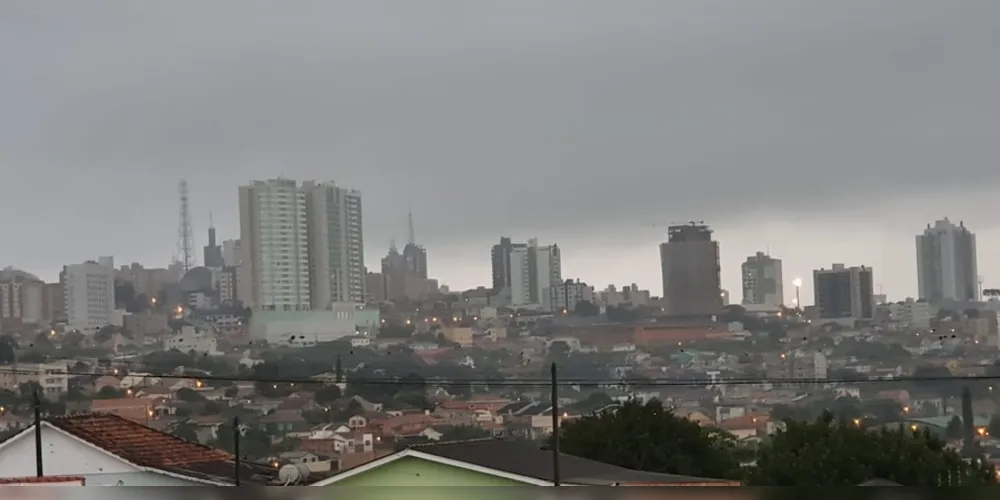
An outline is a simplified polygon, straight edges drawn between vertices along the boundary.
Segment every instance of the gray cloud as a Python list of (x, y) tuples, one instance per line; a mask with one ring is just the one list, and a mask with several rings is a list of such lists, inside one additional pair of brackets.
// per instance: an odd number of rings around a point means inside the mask
[[(33, 241), (8, 245), (3, 255), (18, 265), (50, 268), (98, 253), (116, 252), (122, 258), (165, 259), (174, 245), (175, 182), (183, 176), (191, 182), (201, 230), (210, 211), (224, 232), (236, 233), (236, 184), (251, 178), (275, 176), (330, 179), (365, 190), (369, 256), (377, 256), (392, 235), (403, 237), (407, 202), (412, 199), (422, 239), (456, 268), (445, 276), (464, 285), (485, 278), (485, 245), (502, 233), (565, 240), (576, 246), (578, 275), (656, 285), (655, 258), (642, 261), (655, 269), (593, 269), (584, 253), (609, 246), (652, 245), (656, 237), (643, 224), (702, 218), (727, 229), (732, 248), (764, 246), (747, 228), (770, 222), (847, 218), (851, 210), (876, 210), (892, 201), (996, 185), (1000, 102), (992, 97), (1000, 82), (995, 56), (999, 47), (1000, 3), (973, 0), (949, 5), (933, 1), (862, 2), (761, 1), (748, 4), (696, 1), (568, 2), (294, 2), (241, 1), (128, 4), (117, 2), (5, 2), (0, 9), (0, 100), (0, 164), (4, 165), (3, 210), (44, 204), (26, 224), (54, 227)], [(915, 217), (898, 230), (906, 245), (925, 220)], [(913, 271), (901, 265), (887, 276), (905, 282)], [(741, 255), (732, 253), (724, 264), (730, 275)], [(867, 259), (864, 248), (844, 257)], [(787, 252), (816, 252), (787, 245)]]

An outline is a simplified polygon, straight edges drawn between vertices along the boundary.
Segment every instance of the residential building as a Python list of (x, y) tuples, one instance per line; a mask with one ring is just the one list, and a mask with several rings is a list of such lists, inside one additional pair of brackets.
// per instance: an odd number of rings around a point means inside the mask
[(241, 247), (241, 241), (238, 239), (230, 239), (222, 241), (222, 257), (224, 266), (237, 266), (241, 261), (242, 250)]
[(257, 311), (251, 316), (249, 330), (250, 337), (256, 343), (263, 341), (270, 345), (304, 347), (337, 340), (344, 337), (353, 336), (357, 330), (357, 305), (353, 303), (334, 304), (331, 310), (298, 311), (277, 311), (265, 310)]
[(545, 301), (545, 290), (563, 282), (561, 272), (561, 253), (558, 245), (538, 246), (536, 238), (529, 239), (527, 244), (512, 244), (509, 238), (503, 237), (499, 245), (494, 246), (492, 252), (494, 283), (495, 290), (498, 284), (510, 298), (509, 302), (512, 307), (531, 305), (543, 305)]
[(313, 309), (330, 309), (334, 303), (354, 302), (362, 304), (365, 300), (365, 277), (362, 200), (360, 191), (338, 187), (333, 183), (320, 183), (309, 181), (302, 184), (306, 202), (308, 227), (310, 282)]
[[(280, 484), (276, 468), (244, 461), (237, 468), (235, 457), (224, 451), (184, 440), (116, 415), (104, 413), (89, 413), (78, 415), (45, 418), (41, 423), (41, 439), (44, 444), (43, 466), (45, 474), (56, 476), (74, 476), (82, 478), (87, 486), (234, 486), (234, 474), (239, 474), (240, 484), (251, 485)], [(14, 478), (36, 475), (36, 428), (32, 425), (3, 442), (0, 448), (0, 478)]]
[(366, 294), (367, 292), (366, 302), (384, 302), (389, 300), (387, 291), (386, 276), (379, 272), (366, 272)]
[(544, 305), (546, 310), (553, 311), (570, 312), (574, 311), (580, 302), (587, 302), (594, 303), (595, 300), (593, 287), (589, 286), (585, 283), (579, 281), (567, 280), (559, 284), (556, 284), (547, 289)]
[(0, 324), (35, 324), (41, 322), (44, 318), (43, 296), (44, 282), (34, 275), (9, 267), (0, 271)]
[(889, 314), (890, 320), (897, 323), (904, 328), (925, 329), (930, 327), (931, 319), (935, 316), (931, 304), (923, 300), (915, 300), (912, 298), (908, 298), (904, 301), (886, 304)]
[(165, 338), (164, 341), (163, 350), (168, 351), (175, 349), (183, 353), (194, 352), (199, 355), (218, 356), (223, 354), (218, 348), (218, 342), (216, 337), (212, 332), (203, 330), (192, 326), (184, 326), (178, 334)]
[(234, 304), (240, 301), (239, 293), (240, 287), (240, 280), (241, 274), (239, 266), (224, 266), (218, 274), (218, 291), (220, 304)]
[(262, 181), (255, 181), (239, 188), (239, 199), (242, 255), (241, 282), (244, 288), (238, 292), (245, 306), (259, 309), (290, 310), (311, 310), (311, 297), (307, 205), (306, 192), (294, 180), (273, 179)]
[(80, 264), (64, 266), (64, 300), (66, 307), (68, 327), (91, 335), (101, 328), (113, 323), (115, 304), (115, 273), (112, 257), (103, 257), (97, 261), (90, 261)]
[(773, 258), (764, 252), (757, 252), (755, 255), (748, 257), (741, 267), (742, 280), (743, 304), (748, 304), (778, 306), (784, 304), (782, 273), (782, 263), (780, 259)]
[(66, 322), (65, 292), (63, 283), (61, 281), (56, 283), (47, 283), (43, 285), (42, 294), (42, 315), (44, 320), (51, 323), (58, 322)]
[(929, 223), (923, 234), (916, 236), (919, 298), (936, 304), (942, 301), (979, 301), (976, 241), (975, 235), (965, 227), (962, 221), (956, 226), (945, 218), (935, 222), (932, 227)]
[(603, 291), (597, 293), (598, 302), (603, 306), (619, 306), (623, 305), (638, 306), (644, 306), (650, 303), (651, 294), (649, 290), (640, 290), (638, 286), (633, 283), (618, 290), (615, 285), (610, 285)]
[(225, 265), (222, 252), (222, 247), (216, 243), (216, 229), (211, 225), (208, 230), (208, 244), (203, 249), (203, 257), (204, 267), (215, 269), (221, 268)]
[(136, 295), (143, 295), (149, 298), (159, 297), (162, 291), (169, 286), (177, 284), (185, 273), (182, 265), (165, 268), (155, 268), (147, 269), (137, 262), (130, 265), (121, 267), (115, 274), (115, 279), (131, 284)]
[[(391, 484), (397, 486), (465, 487), (486, 486), (553, 486), (555, 479), (552, 472), (552, 453), (529, 441), (511, 441), (488, 438), (484, 439), (437, 443), (410, 447), (316, 482), (312, 486), (371, 486)], [(565, 454), (559, 456), (561, 485), (581, 486), (739, 486), (740, 482), (632, 470)]]
[(23, 383), (36, 383), (42, 389), (41, 396), (47, 399), (57, 400), (68, 391), (67, 363), (16, 363), (11, 365), (0, 365), (0, 389), (17, 393)]
[(819, 320), (838, 320), (869, 321), (873, 319), (875, 310), (873, 276), (872, 269), (864, 266), (856, 267), (846, 267), (842, 264), (833, 264), (832, 268), (815, 270), (813, 274), (814, 284), (814, 303), (817, 308)]
[(686, 316), (706, 316), (718, 314), (722, 307), (722, 294), (718, 243), (712, 239), (712, 229), (701, 223), (692, 222), (685, 225), (677, 225), (668, 227), (668, 242), (660, 244), (660, 253), (663, 289), (664, 311), (667, 315)]

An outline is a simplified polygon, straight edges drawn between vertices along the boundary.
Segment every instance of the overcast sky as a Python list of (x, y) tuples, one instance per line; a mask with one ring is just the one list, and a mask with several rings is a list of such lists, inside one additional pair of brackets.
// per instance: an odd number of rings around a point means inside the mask
[(139, 260), (149, 267), (165, 265), (177, 251), (177, 181), (190, 182), (197, 245), (204, 245), (210, 212), (222, 238), (238, 237), (237, 185), (269, 176), (329, 180), (364, 191), (366, 259), (374, 269), (392, 237), (405, 241), (407, 204), (412, 203), (419, 241), (427, 246), (432, 274), (456, 289), (489, 283), (489, 247), (502, 235), (561, 244), (564, 275), (598, 286), (633, 283), (661, 292), (657, 245), (671, 221), (703, 220), (714, 228), (722, 250), (723, 285), (739, 300), (739, 262), (765, 248), (784, 261), (787, 296), (794, 276), (804, 276), (803, 301), (811, 304), (811, 270), (835, 262), (874, 267), (877, 284), (895, 300), (916, 294), (914, 235), (935, 218), (961, 219), (979, 235), (979, 267), (987, 286), (1000, 286), (1000, 223), (993, 205), (1000, 177), (1000, 2), (993, 0), (806, 1), (610, 0), (404, 1), (68, 1), (0, 1), (0, 206), (4, 221), (0, 266), (13, 265), (53, 280), (61, 265), (112, 253), (119, 264)]

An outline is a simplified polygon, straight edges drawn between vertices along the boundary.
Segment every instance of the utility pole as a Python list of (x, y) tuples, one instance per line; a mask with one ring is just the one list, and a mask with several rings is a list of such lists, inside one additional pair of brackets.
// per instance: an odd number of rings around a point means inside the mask
[(234, 478), (235, 486), (240, 486), (240, 471), (241, 467), (240, 448), (241, 435), (240, 426), (240, 420), (238, 416), (233, 417), (233, 433), (234, 457), (235, 455), (234, 464)]
[(34, 432), (36, 452), (36, 473), (37, 477), (43, 477), (44, 473), (43, 468), (42, 428), (41, 407), (41, 400), (37, 389), (33, 392), (34, 414), (34, 422), (35, 432)]
[(554, 486), (560, 486), (561, 482), (560, 473), (560, 421), (558, 391), (557, 366), (554, 361), (551, 365), (551, 380), (552, 432), (552, 462), (553, 482)]

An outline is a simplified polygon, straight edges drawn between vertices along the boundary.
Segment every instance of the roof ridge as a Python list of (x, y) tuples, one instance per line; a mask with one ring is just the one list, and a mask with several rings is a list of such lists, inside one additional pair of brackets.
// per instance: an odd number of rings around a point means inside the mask
[(407, 447), (409, 448), (424, 448), (444, 445), (465, 444), (483, 442), (503, 441), (503, 439), (488, 437), (481, 438), (475, 438), (460, 440), (442, 441), (414, 444)]

